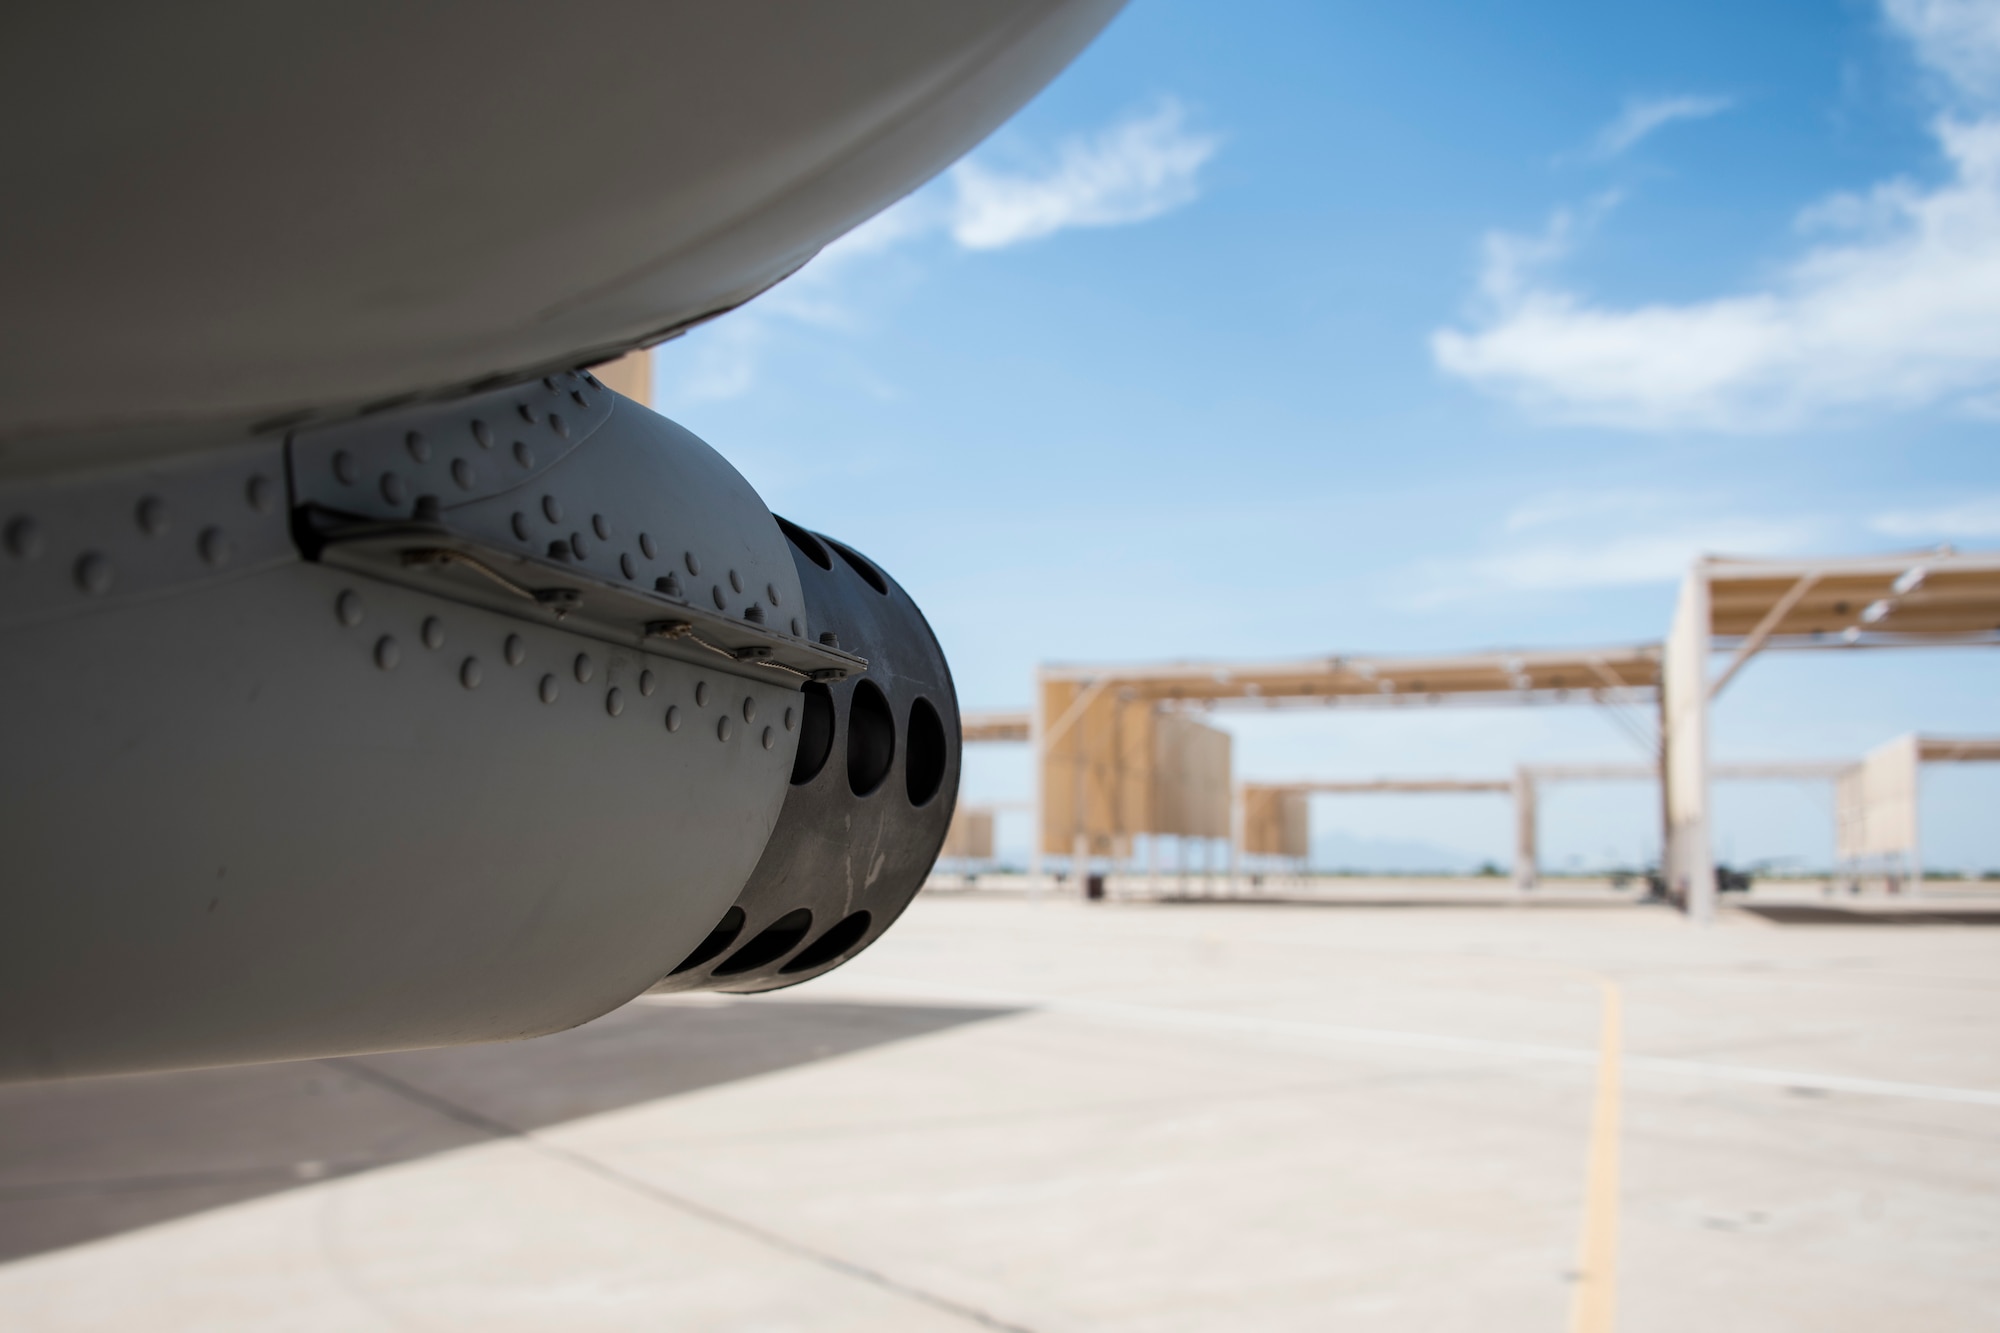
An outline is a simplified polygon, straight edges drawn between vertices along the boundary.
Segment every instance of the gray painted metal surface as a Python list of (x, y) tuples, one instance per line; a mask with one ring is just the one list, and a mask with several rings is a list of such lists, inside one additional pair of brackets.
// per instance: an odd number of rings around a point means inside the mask
[[(480, 436), (540, 385), (190, 461), (0, 489), (0, 790), (6, 793), (7, 888), (0, 931), (0, 1080), (169, 1068), (522, 1037), (570, 1026), (611, 1009), (666, 976), (744, 893), (788, 798), (810, 677), (894, 698), (900, 728), (919, 692), (949, 721), (952, 754), (921, 814), (888, 775), (902, 822), (815, 827), (816, 844), (879, 858), (885, 830), (902, 838), (894, 907), (868, 897), (886, 926), (934, 855), (956, 779), (956, 713), (942, 659), (906, 596), (875, 592), (846, 564), (838, 572), (882, 608), (871, 619), (825, 589), (809, 600), (785, 535), (743, 478), (686, 430), (577, 376), (584, 413), (560, 456), (439, 503), (434, 483), (468, 458), (485, 474), (513, 456), (508, 431)], [(444, 542), (481, 553), (476, 571), (399, 558)], [(847, 644), (878, 640), (889, 654), (877, 672)], [(567, 578), (568, 599), (539, 598), (543, 577)], [(363, 556), (343, 545), (357, 524), (370, 536)]]
[(0, 113), (20, 130), (0, 145), (9, 204), (0, 217), (0, 471), (187, 445), (161, 423), (336, 416), (415, 396), (450, 396), (498, 377), (533, 378), (660, 339), (747, 300), (966, 151), (1050, 80), (1115, 13), (1116, 0), (848, 0), (840, 5), (599, 0), (566, 9), (518, 0), (430, 0), (385, 7), (228, 2), (164, 6), (117, 1), (14, 12), (0, 50)]

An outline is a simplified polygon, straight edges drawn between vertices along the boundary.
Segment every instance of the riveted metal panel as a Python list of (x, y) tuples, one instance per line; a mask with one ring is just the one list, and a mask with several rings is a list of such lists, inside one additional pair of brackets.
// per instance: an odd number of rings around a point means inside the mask
[[(792, 772), (802, 673), (770, 649), (843, 675), (863, 661), (811, 639), (788, 542), (752, 489), (704, 443), (646, 410), (599, 389), (594, 424), (564, 456), (517, 481), (397, 520), (379, 486), (345, 499), (294, 477), (289, 530), (277, 445), (214, 455), (201, 464), (10, 488), (15, 544), (0, 609), (0, 788), (8, 862), (0, 935), (0, 1080), (168, 1068), (521, 1037), (578, 1023), (631, 998), (685, 957), (742, 889), (776, 822)], [(639, 553), (654, 567), (713, 570), (742, 604), (688, 615), (716, 640), (615, 632), (595, 606), (493, 608), (425, 572), (301, 558), (334, 551), (313, 519), (344, 503), (341, 523), (529, 555), (545, 534), (514, 535), (512, 510), (548, 496), (591, 535), (555, 567), (617, 611), (677, 605), (618, 558)], [(411, 456), (408, 437), (491, 415), (490, 395), (447, 414), (427, 408), (293, 441), (292, 462), (333, 476), (331, 456)], [(106, 554), (130, 579), (92, 591), (43, 577), (41, 562), (73, 562), (80, 550)], [(234, 537), (229, 562), (205, 557), (199, 534), (220, 527)], [(138, 558), (192, 527), (196, 552)], [(771, 629), (777, 610), (801, 620)]]

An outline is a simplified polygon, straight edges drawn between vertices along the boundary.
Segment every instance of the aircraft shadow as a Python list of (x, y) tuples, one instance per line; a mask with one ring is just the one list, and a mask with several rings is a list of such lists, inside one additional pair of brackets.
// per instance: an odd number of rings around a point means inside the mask
[(965, 1006), (727, 1001), (715, 1005), (635, 1004), (574, 1030), (530, 1041), (324, 1060), (0, 1087), (0, 1262), (15, 1260), (338, 1176), (352, 1174), (1001, 1016), (1014, 1010)]

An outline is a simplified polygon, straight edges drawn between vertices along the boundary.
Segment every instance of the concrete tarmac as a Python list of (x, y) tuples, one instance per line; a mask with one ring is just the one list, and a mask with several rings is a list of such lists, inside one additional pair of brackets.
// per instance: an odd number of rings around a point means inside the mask
[[(1222, 1330), (1569, 1330), (1609, 1326), (1575, 1303), (1586, 1237), (1615, 1244), (1615, 1321), (1622, 1330), (1988, 1330), (2000, 1314), (2000, 928), (1972, 909), (1893, 921), (1827, 910), (1797, 918), (1732, 909), (1708, 931), (1651, 907), (1080, 902), (927, 894), (877, 948), (832, 976), (772, 997), (644, 1000), (574, 1032), (522, 1044), (0, 1089), (0, 1329)], [(1608, 992), (1623, 1000), (1615, 1136), (1603, 1133), (1600, 1024)], [(1610, 1150), (1616, 1189), (1587, 1188)]]

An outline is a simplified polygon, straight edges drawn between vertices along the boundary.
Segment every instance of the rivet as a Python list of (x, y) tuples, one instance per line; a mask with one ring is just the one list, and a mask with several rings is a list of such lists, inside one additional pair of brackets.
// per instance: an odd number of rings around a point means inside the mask
[(694, 700), (698, 707), (705, 706), (708, 695), (708, 687), (706, 681), (697, 681), (694, 690)]
[(454, 482), (462, 489), (470, 490), (475, 482), (471, 466), (463, 458), (453, 460), (450, 470)]
[(684, 563), (690, 575), (700, 575), (700, 563), (692, 551), (684, 553)]
[(655, 590), (664, 594), (678, 598), (682, 596), (682, 588), (677, 576), (672, 572), (655, 580)]
[(523, 468), (532, 468), (535, 461), (534, 454), (528, 445), (522, 441), (516, 441), (513, 447), (513, 455), (518, 465)]
[(509, 634), (503, 642), (503, 656), (509, 666), (519, 666), (525, 659), (525, 646), (520, 636), (516, 634)]
[(410, 431), (405, 436), (405, 447), (412, 460), (420, 464), (428, 462), (432, 453), (430, 445), (420, 432)]
[(570, 396), (579, 408), (588, 408), (588, 401), (582, 391), (578, 390), (571, 392)]
[(785, 711), (783, 717), (783, 723), (785, 730), (790, 731), (795, 729), (796, 721), (796, 713), (795, 709), (788, 707)]
[(768, 751), (774, 747), (775, 739), (774, 732), (769, 726), (762, 730), (761, 739), (762, 748)]
[(586, 558), (587, 548), (586, 543), (580, 533), (572, 533), (569, 539), (570, 548), (575, 558), (580, 560)]
[(344, 590), (337, 596), (335, 608), (337, 618), (342, 625), (350, 628), (359, 624), (363, 620), (364, 609), (359, 594), (351, 590)]
[(774, 584), (767, 584), (766, 592), (768, 601), (774, 608), (781, 604), (779, 593)]
[(665, 725), (667, 730), (671, 732), (678, 730), (681, 724), (680, 711), (677, 706), (669, 706), (665, 714)]
[(111, 585), (112, 571), (109, 561), (100, 553), (89, 552), (80, 557), (75, 565), (74, 574), (78, 586), (84, 591), (93, 595), (105, 593)]
[(539, 685), (539, 697), (544, 704), (551, 704), (555, 702), (558, 696), (558, 685), (556, 677), (552, 674), (545, 674), (541, 679)]
[(378, 668), (386, 671), (394, 668), (400, 660), (400, 649), (395, 639), (388, 635), (383, 635), (377, 640), (374, 650), (374, 659)]
[(9, 522), (5, 531), (5, 542), (8, 552), (17, 558), (30, 559), (39, 557), (43, 549), (42, 537), (38, 526), (33, 520), (25, 516), (19, 516)]
[(620, 568), (624, 577), (629, 580), (636, 576), (636, 569), (634, 561), (629, 553), (621, 553), (619, 559)]
[(406, 497), (406, 488), (402, 479), (395, 472), (384, 473), (380, 482), (380, 489), (383, 499), (389, 504), (398, 506), (402, 505)]
[(593, 661), (587, 653), (579, 653), (574, 660), (573, 668), (576, 679), (580, 683), (588, 683), (593, 675)]
[(836, 632), (830, 630), (822, 632), (819, 636), (819, 641), (823, 646), (838, 647), (839, 641)]
[(142, 533), (150, 537), (161, 535), (167, 529), (167, 516), (165, 502), (159, 497), (149, 495), (141, 499), (135, 509), (135, 520)]
[(542, 510), (547, 521), (551, 523), (560, 523), (562, 514), (561, 507), (552, 495), (544, 495), (542, 502)]
[(559, 414), (551, 413), (549, 419), (549, 426), (557, 435), (565, 439), (569, 437), (570, 430), (567, 424)]
[(610, 540), (610, 527), (602, 514), (593, 514), (591, 522), (594, 531), (600, 540)]
[(423, 620), (420, 631), (422, 641), (428, 649), (436, 650), (442, 647), (444, 642), (444, 630), (441, 620), (434, 615)]
[(726, 741), (731, 737), (732, 723), (729, 717), (725, 716), (719, 719), (717, 726), (717, 736), (719, 740)]
[(545, 376), (541, 381), (544, 389), (552, 392), (556, 391), (557, 386), (553, 377)]
[(253, 474), (246, 483), (245, 496), (247, 502), (253, 510), (262, 513), (269, 513), (275, 508), (277, 498), (275, 485), (269, 478), (261, 474)]
[(338, 451), (334, 456), (332, 463), (333, 472), (337, 480), (344, 485), (352, 485), (358, 476), (358, 468), (351, 454), (345, 451)]
[(518, 411), (523, 421), (533, 425), (538, 419), (538, 415), (532, 405), (524, 403), (518, 406)]
[(646, 559), (651, 560), (657, 557), (655, 544), (649, 534), (641, 532), (638, 538), (638, 542), (641, 552)]
[(621, 714), (624, 706), (622, 693), (616, 686), (607, 691), (605, 702), (606, 711), (611, 716), (615, 717)]
[(727, 600), (719, 585), (712, 585), (712, 598), (717, 610), (726, 609)]
[(519, 540), (525, 541), (530, 539), (531, 533), (529, 522), (525, 514), (516, 510), (511, 516), (511, 527), (515, 537)]
[(756, 702), (754, 697), (746, 697), (743, 703), (742, 710), (743, 719), (746, 723), (754, 721), (756, 710)]
[(803, 637), (804, 631), (804, 626), (801, 618), (793, 617), (790, 623), (791, 634), (795, 637)]
[(655, 692), (656, 684), (654, 674), (649, 670), (641, 670), (638, 679), (638, 687), (642, 696), (649, 697)]
[(197, 546), (200, 557), (206, 563), (212, 566), (219, 566), (227, 562), (232, 554), (232, 546), (226, 535), (220, 528), (212, 526), (203, 530), (199, 535)]
[(476, 442), (480, 447), (489, 449), (493, 446), (494, 440), (493, 434), (489, 426), (482, 420), (475, 419), (471, 424), (471, 432)]
[(743, 592), (743, 584), (740, 576), (736, 570), (732, 569), (728, 571), (728, 580), (733, 591), (739, 593)]
[(480, 683), (482, 675), (481, 667), (477, 658), (469, 656), (462, 662), (459, 674), (460, 681), (463, 687), (469, 690), (477, 687)]

